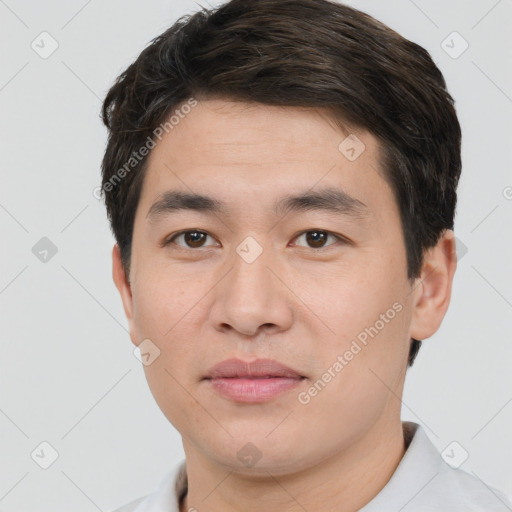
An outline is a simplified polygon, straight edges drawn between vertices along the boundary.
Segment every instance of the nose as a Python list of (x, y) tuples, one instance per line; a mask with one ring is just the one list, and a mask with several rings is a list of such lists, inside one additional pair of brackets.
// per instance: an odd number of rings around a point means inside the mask
[(255, 337), (262, 332), (267, 334), (279, 332), (289, 329), (293, 321), (293, 295), (286, 286), (286, 276), (270, 249), (264, 251), (253, 261), (244, 257), (242, 253), (234, 252), (231, 262), (233, 267), (215, 289), (215, 299), (211, 312), (211, 318), (217, 330), (223, 332), (233, 330), (245, 336)]

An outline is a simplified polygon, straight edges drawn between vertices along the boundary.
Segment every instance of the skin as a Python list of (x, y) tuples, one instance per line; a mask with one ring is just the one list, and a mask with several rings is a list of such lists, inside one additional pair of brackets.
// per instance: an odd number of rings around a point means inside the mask
[[(377, 139), (368, 132), (352, 130), (367, 147), (355, 161), (349, 161), (337, 148), (346, 136), (324, 113), (313, 109), (252, 105), (214, 99), (201, 101), (151, 152), (135, 220), (129, 280), (123, 269), (117, 244), (113, 250), (113, 277), (122, 299), (134, 345), (149, 337), (162, 353), (144, 369), (150, 389), (164, 414), (182, 435), (190, 489), (181, 510), (218, 511), (356, 511), (367, 503), (387, 484), (405, 452), (400, 409), (410, 338), (426, 339), (436, 332), (448, 308), (456, 262), (453, 231), (445, 230), (437, 246), (426, 252), (421, 277), (407, 280), (406, 253), (397, 204), (379, 168)], [(276, 359), (307, 377), (295, 388), (261, 404), (239, 404), (217, 394), (203, 378), (214, 364), (234, 356), (248, 361), (261, 357)], [(325, 185), (336, 186), (367, 205), (370, 215), (364, 220), (321, 211), (308, 211), (276, 216), (271, 205), (283, 195), (314, 190)], [(146, 216), (152, 204), (167, 190), (202, 193), (227, 202), (230, 216), (185, 210), (152, 221)], [(308, 390), (366, 328), (373, 325), (396, 301), (403, 307), (325, 387), (306, 404), (299, 403), (298, 394)], [(235, 250), (250, 235), (264, 250), (250, 265)], [(202, 242), (190, 247), (183, 235), (164, 248), (158, 245), (173, 234), (188, 229), (208, 233)], [(243, 466), (236, 454), (249, 441), (257, 447), (262, 458), (252, 467)], [(306, 234), (315, 229), (347, 238), (350, 243), (331, 237), (314, 246)]]

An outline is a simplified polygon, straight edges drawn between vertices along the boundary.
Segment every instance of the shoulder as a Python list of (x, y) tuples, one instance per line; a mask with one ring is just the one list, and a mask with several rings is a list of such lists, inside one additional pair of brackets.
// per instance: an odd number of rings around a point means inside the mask
[(154, 491), (127, 503), (121, 507), (109, 512), (179, 512), (179, 497), (186, 491), (187, 485), (185, 460), (182, 460), (169, 471), (164, 476), (157, 485)]
[(409, 470), (416, 470), (419, 477), (415, 487), (411, 484), (410, 489), (419, 493), (410, 501), (417, 504), (419, 510), (437, 510), (503, 512), (512, 510), (512, 504), (509, 497), (502, 492), (490, 486), (474, 474), (470, 473), (459, 467), (454, 467), (448, 464), (427, 436), (423, 428), (418, 427), (414, 436)]
[(439, 503), (448, 506), (455, 507), (454, 510), (496, 512), (504, 512), (512, 510), (512, 503), (509, 497), (504, 493), (490, 486), (477, 477), (461, 469), (454, 469), (447, 465), (442, 468), (432, 481), (432, 494)]
[(467, 472), (459, 467), (455, 468), (448, 464), (419, 425), (409, 422), (403, 423), (406, 451), (400, 463), (389, 481), (379, 494), (364, 507), (360, 512), (384, 512), (401, 510), (403, 512), (432, 512), (436, 511), (465, 512), (510, 512), (512, 508), (510, 497), (488, 485), (475, 475)]

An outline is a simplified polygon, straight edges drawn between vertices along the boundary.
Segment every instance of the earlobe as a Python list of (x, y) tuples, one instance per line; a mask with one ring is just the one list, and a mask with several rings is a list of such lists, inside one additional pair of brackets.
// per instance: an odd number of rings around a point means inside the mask
[(138, 345), (138, 339), (136, 335), (136, 330), (133, 318), (133, 301), (131, 287), (125, 272), (122, 262), (119, 246), (115, 244), (112, 251), (112, 277), (121, 297), (126, 317), (128, 321), (131, 340), (136, 345)]
[(425, 252), (424, 261), (420, 278), (416, 281), (414, 293), (413, 314), (410, 337), (414, 339), (423, 340), (431, 336), (437, 331), (448, 308), (451, 296), (452, 283), (457, 264), (457, 258), (454, 234), (452, 230), (445, 230), (436, 246), (429, 249)]

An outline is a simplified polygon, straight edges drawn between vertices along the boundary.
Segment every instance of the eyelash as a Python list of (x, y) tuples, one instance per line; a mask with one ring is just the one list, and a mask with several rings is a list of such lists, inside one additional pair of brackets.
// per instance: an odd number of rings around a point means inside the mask
[[(322, 233), (332, 237), (345, 244), (350, 244), (351, 242), (347, 239), (341, 236), (326, 230), (314, 229), (309, 229), (299, 233), (293, 237), (294, 240), (305, 234), (310, 233)], [(200, 233), (205, 235), (210, 236), (207, 232), (195, 229), (189, 229), (176, 233), (162, 242), (160, 247), (165, 247), (170, 245), (172, 243), (179, 237), (185, 234), (190, 233)], [(186, 247), (176, 244), (180, 249), (189, 250), (193, 250), (206, 249), (207, 247), (202, 246), (198, 248)], [(335, 243), (318, 248), (309, 248), (315, 251), (321, 251), (328, 247), (337, 244)]]

